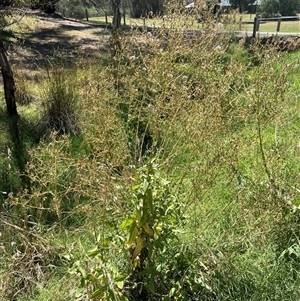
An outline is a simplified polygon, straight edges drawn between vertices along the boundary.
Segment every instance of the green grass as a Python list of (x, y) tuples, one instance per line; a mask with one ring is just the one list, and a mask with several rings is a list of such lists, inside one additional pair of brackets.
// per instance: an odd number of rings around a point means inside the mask
[[(126, 17), (126, 25), (133, 26), (159, 27), (176, 28), (181, 28), (200, 29), (206, 27), (205, 23), (198, 23), (195, 17), (184, 16), (186, 17), (163, 19), (164, 18), (142, 19), (143, 18), (138, 19)], [(235, 15), (235, 22), (239, 22), (240, 18), (242, 18), (242, 22), (241, 25), (233, 25), (236, 30), (252, 31), (253, 29), (254, 15)], [(294, 21), (281, 21), (280, 32), (295, 33), (300, 33), (300, 23), (299, 19)], [(278, 21), (265, 21), (261, 23), (259, 31), (266, 32), (276, 32)], [(88, 21), (105, 24), (106, 18), (103, 16), (99, 17), (90, 17)], [(108, 16), (108, 24), (111, 24), (112, 20), (112, 16)], [(123, 25), (123, 18), (121, 22)]]
[[(280, 29), (280, 31), (278, 32), (295, 33), (300, 34), (300, 21), (298, 20), (296, 21), (285, 21), (281, 22)], [(263, 22), (260, 24), (259, 31), (264, 32), (276, 32), (277, 30), (277, 26), (278, 22), (274, 21), (275, 22)], [(241, 29), (244, 30), (250, 31), (253, 30), (253, 24), (243, 24)]]

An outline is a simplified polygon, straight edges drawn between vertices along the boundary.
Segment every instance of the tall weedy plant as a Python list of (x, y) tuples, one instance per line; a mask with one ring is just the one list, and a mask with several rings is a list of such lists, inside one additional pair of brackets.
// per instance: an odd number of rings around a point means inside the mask
[[(185, 224), (185, 217), (183, 213), (183, 204), (176, 197), (176, 192), (171, 181), (165, 179), (161, 174), (161, 167), (152, 159), (147, 165), (143, 166), (137, 170), (133, 186), (128, 192), (123, 201), (129, 215), (118, 213), (118, 217), (123, 220), (116, 231), (120, 234), (99, 240), (99, 246), (87, 253), (89, 257), (89, 269), (85, 271), (82, 267), (75, 267), (81, 275), (83, 284), (88, 285), (92, 284), (92, 298), (111, 298), (111, 300), (156, 300), (167, 296), (172, 287), (175, 283), (175, 279), (170, 279), (167, 272), (171, 269), (170, 264), (174, 264), (170, 255), (174, 250), (174, 244), (177, 244), (178, 238), (177, 231)], [(118, 260), (124, 263), (122, 268), (112, 261), (111, 250), (117, 247), (123, 249)]]

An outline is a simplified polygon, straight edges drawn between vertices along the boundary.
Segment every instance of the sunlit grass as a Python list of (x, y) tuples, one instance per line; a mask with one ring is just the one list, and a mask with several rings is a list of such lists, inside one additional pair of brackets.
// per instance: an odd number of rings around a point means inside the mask
[[(280, 31), (278, 32), (291, 33), (300, 33), (300, 20), (296, 21), (282, 21), (280, 25)], [(261, 22), (259, 27), (259, 31), (262, 32), (276, 32), (277, 30), (278, 23), (277, 21), (273, 21), (271, 22)], [(241, 30), (252, 31), (253, 29), (253, 23), (251, 24), (242, 24)]]
[[(142, 26), (149, 27), (184, 28), (193, 29), (200, 29), (206, 27), (206, 23), (199, 22), (195, 16), (186, 15), (175, 18), (171, 16), (167, 16), (158, 18), (131, 18), (126, 16), (125, 21), (126, 25), (133, 26), (144, 27)], [(232, 25), (235, 30), (249, 31), (253, 31), (253, 24), (255, 15), (251, 14), (245, 14), (241, 15), (237, 14), (233, 16), (229, 15), (223, 15), (221, 21), (215, 21), (216, 28), (228, 17)], [(281, 21), (280, 32), (295, 33), (300, 33), (300, 20), (293, 21)], [(261, 22), (259, 31), (264, 32), (276, 32), (278, 21), (273, 21), (267, 22), (263, 21), (265, 22)], [(89, 21), (97, 23), (106, 24), (106, 19), (104, 15), (99, 17), (90, 17)], [(112, 21), (112, 16), (107, 16), (107, 25), (110, 25)], [(122, 17), (121, 24), (124, 25), (124, 20)], [(225, 24), (223, 28), (226, 28)]]

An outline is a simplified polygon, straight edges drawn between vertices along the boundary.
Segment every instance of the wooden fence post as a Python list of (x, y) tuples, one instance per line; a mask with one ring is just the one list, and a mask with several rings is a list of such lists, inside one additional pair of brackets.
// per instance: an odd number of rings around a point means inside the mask
[(256, 32), (258, 31), (259, 27), (259, 18), (257, 15), (254, 19), (253, 32), (252, 38), (253, 37), (254, 39), (256, 36)]
[(279, 16), (278, 19), (277, 27), (276, 31), (279, 32), (280, 31), (281, 21), (281, 16)]
[(105, 22), (107, 26), (108, 23), (107, 12), (105, 10)]
[(124, 25), (126, 25), (126, 21), (125, 12), (124, 10), (123, 17), (123, 21)]
[(88, 9), (85, 10), (86, 16), (86, 20), (88, 23), (89, 19), (88, 14)]

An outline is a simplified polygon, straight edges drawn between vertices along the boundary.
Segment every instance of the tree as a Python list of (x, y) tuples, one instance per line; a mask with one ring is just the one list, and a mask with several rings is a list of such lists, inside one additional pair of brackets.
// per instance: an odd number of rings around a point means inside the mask
[(130, 3), (130, 8), (131, 16), (135, 18), (140, 18), (138, 17), (144, 16), (150, 13), (151, 11), (151, 15), (158, 15), (163, 12), (164, 5), (164, 1), (162, 0), (131, 0)]
[(8, 114), (12, 117), (13, 116), (18, 116), (15, 97), (15, 85), (13, 73), (10, 66), (9, 62), (7, 58), (6, 53), (3, 42), (4, 41), (0, 40), (0, 66), (3, 79), (4, 88), (6, 105)]
[(296, 15), (296, 13), (300, 11), (300, 1), (298, 0), (279, 0), (280, 4), (280, 9), (279, 11), (281, 15)]
[(0, 41), (0, 65), (3, 81), (5, 98), (7, 111), (10, 117), (18, 116), (15, 97), (15, 89), (16, 91), (13, 73), (8, 59), (6, 53), (5, 47), (3, 42), (7, 36), (11, 36), (11, 33), (6, 31), (5, 28), (9, 25), (8, 20), (11, 15), (11, 10), (9, 7), (2, 10), (0, 14), (0, 28), (1, 32)]
[(120, 13), (121, 0), (111, 0), (112, 9), (113, 13), (113, 22), (112, 27), (113, 25), (113, 31), (118, 30), (116, 29), (120, 28), (121, 22), (121, 11)]
[(280, 9), (280, 0), (263, 0), (262, 3), (261, 9), (263, 13), (264, 16), (267, 17), (274, 16), (274, 15), (279, 13)]
[(60, 1), (58, 0), (31, 0), (31, 5), (32, 9), (37, 9), (37, 8), (42, 10), (46, 12), (47, 13), (55, 13), (57, 4)]
[(237, 9), (238, 8), (240, 13), (241, 13), (248, 10), (249, 5), (254, 4), (256, 0), (230, 0), (230, 4), (234, 7), (233, 8)]
[(262, 12), (267, 16), (273, 16), (276, 14), (280, 13), (281, 15), (290, 16), (296, 15), (296, 13), (300, 11), (300, 1), (298, 0), (262, 0)]

